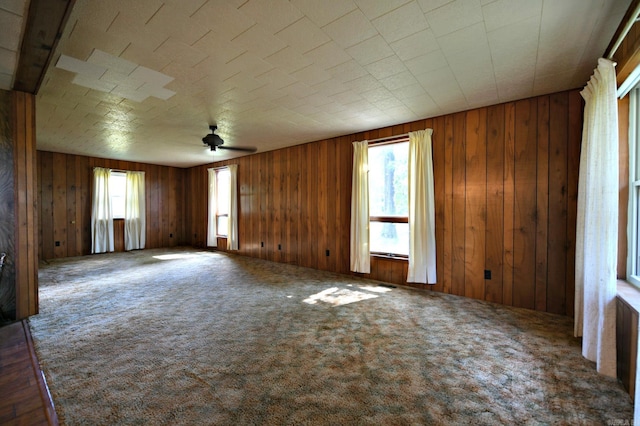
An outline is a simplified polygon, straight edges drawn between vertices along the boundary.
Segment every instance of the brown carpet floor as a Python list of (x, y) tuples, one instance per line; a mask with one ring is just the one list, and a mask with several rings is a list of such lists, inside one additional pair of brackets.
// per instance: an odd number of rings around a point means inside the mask
[(379, 286), (376, 282), (238, 256), (183, 248), (172, 250), (149, 250), (57, 260), (40, 266), (40, 314), (30, 319), (31, 332), (62, 424), (92, 424), (436, 424), (611, 424), (632, 419), (632, 401), (617, 381), (597, 375), (593, 364), (582, 358), (578, 341), (572, 337), (571, 318), (503, 306), (434, 292)]

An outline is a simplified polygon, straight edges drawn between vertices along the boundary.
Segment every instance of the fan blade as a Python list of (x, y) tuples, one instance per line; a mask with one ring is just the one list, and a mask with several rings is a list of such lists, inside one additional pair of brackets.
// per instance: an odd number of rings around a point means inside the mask
[(221, 145), (216, 147), (219, 149), (222, 149), (239, 151), (252, 152), (256, 152), (258, 148), (254, 147), (246, 147), (228, 146)]

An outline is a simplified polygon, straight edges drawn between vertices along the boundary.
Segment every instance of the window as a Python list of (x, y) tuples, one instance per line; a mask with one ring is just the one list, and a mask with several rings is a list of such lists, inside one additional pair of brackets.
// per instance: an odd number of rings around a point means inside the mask
[(368, 150), (369, 172), (370, 246), (371, 253), (404, 256), (409, 256), (408, 192), (408, 163), (409, 141), (386, 143), (387, 144), (370, 145)]
[(639, 236), (640, 228), (640, 145), (640, 98), (639, 89), (635, 89), (630, 92), (629, 123), (629, 198), (628, 233), (627, 276), (626, 280), (640, 287), (640, 240)]
[(114, 219), (124, 219), (125, 215), (126, 184), (126, 173), (122, 172), (116, 172), (112, 171), (110, 176), (109, 185), (109, 189), (111, 200), (111, 205), (112, 215)]
[(216, 170), (216, 213), (217, 235), (227, 237), (228, 233), (229, 202), (230, 198), (229, 189), (230, 191), (230, 172), (228, 168), (224, 168)]

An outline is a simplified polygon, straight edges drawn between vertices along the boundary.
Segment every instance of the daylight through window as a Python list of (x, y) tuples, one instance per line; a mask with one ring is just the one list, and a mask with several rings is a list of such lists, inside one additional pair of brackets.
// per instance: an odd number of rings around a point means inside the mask
[(217, 234), (220, 236), (227, 236), (228, 234), (229, 215), (230, 185), (230, 172), (228, 168), (222, 168), (217, 170), (216, 171), (216, 182), (217, 188), (216, 207), (217, 209), (216, 214)]
[(112, 171), (110, 175), (109, 185), (109, 189), (111, 200), (111, 207), (113, 219), (124, 219), (125, 215), (126, 180), (126, 173)]
[(368, 147), (369, 170), (370, 237), (370, 253), (409, 256), (408, 192), (408, 163), (409, 141), (372, 145)]

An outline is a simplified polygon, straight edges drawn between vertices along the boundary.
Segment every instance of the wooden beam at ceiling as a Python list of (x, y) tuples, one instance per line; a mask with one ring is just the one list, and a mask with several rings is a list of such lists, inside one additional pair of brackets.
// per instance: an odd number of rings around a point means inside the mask
[(16, 75), (13, 90), (36, 94), (39, 88), (58, 41), (61, 36), (70, 13), (76, 0), (31, 0), (29, 7)]

